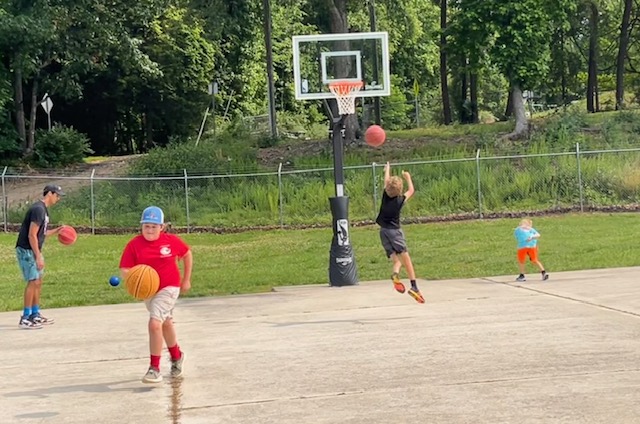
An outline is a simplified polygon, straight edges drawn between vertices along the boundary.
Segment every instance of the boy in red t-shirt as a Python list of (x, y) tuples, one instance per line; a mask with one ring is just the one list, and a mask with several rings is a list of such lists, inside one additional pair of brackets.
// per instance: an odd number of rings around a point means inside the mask
[[(175, 378), (182, 376), (184, 356), (178, 345), (176, 333), (173, 323), (172, 314), (176, 301), (181, 293), (186, 293), (191, 287), (191, 275), (193, 260), (190, 248), (179, 236), (165, 233), (164, 215), (162, 210), (155, 206), (150, 206), (143, 211), (141, 221), (141, 234), (133, 238), (126, 246), (122, 254), (120, 265), (123, 277), (128, 273), (129, 269), (139, 264), (145, 264), (150, 266), (158, 272), (160, 279), (159, 291), (145, 302), (150, 317), (148, 325), (150, 353), (150, 366), (142, 381), (146, 383), (158, 383), (162, 381), (162, 376), (160, 372), (160, 360), (164, 340), (170, 353), (171, 361), (171, 376)], [(183, 274), (181, 278), (177, 260), (183, 260)]]

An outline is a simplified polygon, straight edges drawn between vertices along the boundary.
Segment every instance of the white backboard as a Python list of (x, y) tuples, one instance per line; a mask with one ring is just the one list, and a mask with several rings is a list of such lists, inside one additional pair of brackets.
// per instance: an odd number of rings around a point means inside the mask
[(390, 92), (390, 80), (388, 34), (384, 32), (370, 32), (368, 33), (352, 33), (330, 34), (302, 35), (293, 37), (293, 61), (295, 92), (295, 96), (297, 100), (328, 99), (335, 97), (328, 88), (329, 83), (336, 80), (363, 81), (363, 87), (356, 97), (369, 97), (388, 96)]

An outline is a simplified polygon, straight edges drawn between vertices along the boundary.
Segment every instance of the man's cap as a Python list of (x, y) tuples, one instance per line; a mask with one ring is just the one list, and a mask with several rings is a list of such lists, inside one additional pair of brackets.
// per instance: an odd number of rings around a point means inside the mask
[(61, 196), (64, 196), (65, 194), (61, 187), (57, 185), (46, 185), (43, 190), (43, 195), (46, 196), (49, 192), (57, 194)]
[(164, 215), (163, 210), (156, 206), (150, 206), (143, 211), (140, 223), (143, 224), (145, 223), (150, 224), (156, 224), (160, 225), (164, 224)]

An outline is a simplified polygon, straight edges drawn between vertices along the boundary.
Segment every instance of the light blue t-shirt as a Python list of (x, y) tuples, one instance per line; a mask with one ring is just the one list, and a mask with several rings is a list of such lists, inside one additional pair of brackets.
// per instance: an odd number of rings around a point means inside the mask
[(526, 248), (531, 248), (537, 246), (537, 239), (533, 238), (527, 242), (527, 239), (534, 236), (540, 234), (536, 230), (532, 228), (528, 230), (519, 227), (515, 229), (514, 235), (517, 241), (517, 249)]

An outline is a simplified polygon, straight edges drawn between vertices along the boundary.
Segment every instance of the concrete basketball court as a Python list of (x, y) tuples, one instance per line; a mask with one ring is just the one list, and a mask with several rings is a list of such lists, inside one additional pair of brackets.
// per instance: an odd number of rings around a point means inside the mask
[[(640, 423), (640, 268), (554, 273), (546, 283), (533, 274), (527, 283), (513, 283), (513, 276), (476, 279), (420, 282), (428, 303), (421, 305), (393, 291), (389, 281), (368, 282), (351, 287), (306, 286), (280, 289), (266, 294), (180, 300), (175, 316), (180, 342), (186, 354), (184, 378), (153, 386), (139, 382), (148, 366), (146, 312), (142, 304), (117, 305), (46, 310), (57, 323), (41, 330), (19, 330), (17, 312), (0, 314), (1, 353), (0, 370), (0, 423), (93, 423), (100, 424), (147, 423), (359, 423)], [(169, 367), (165, 353), (162, 372), (166, 375)]]

